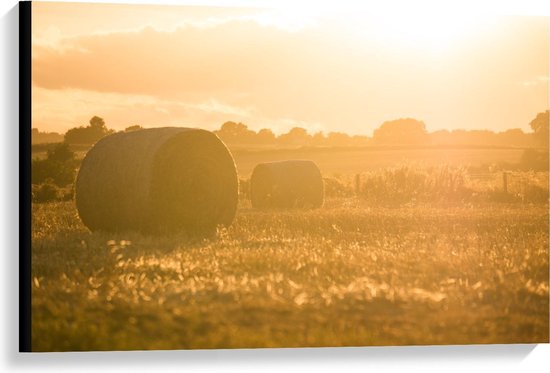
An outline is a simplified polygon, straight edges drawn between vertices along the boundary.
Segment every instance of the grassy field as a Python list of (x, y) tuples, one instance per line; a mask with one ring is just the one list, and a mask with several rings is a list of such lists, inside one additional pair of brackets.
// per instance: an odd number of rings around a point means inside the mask
[(497, 203), (411, 204), (390, 207), (374, 206), (353, 197), (328, 199), (323, 209), (315, 210), (262, 212), (251, 209), (247, 202), (242, 203), (232, 226), (205, 240), (182, 236), (156, 237), (135, 233), (119, 234), (91, 233), (80, 223), (73, 201), (33, 205), (32, 250), (32, 346), (35, 351), (327, 346), (549, 342), (548, 277), (548, 204)]
[[(267, 162), (275, 160), (300, 159), (310, 159), (317, 163), (324, 175), (359, 173), (379, 170), (401, 164), (405, 162), (423, 166), (437, 166), (443, 164), (454, 166), (476, 167), (487, 166), (500, 163), (514, 164), (518, 163), (524, 150), (520, 148), (487, 148), (465, 147), (448, 148), (428, 147), (395, 147), (388, 146), (384, 147), (354, 147), (331, 148), (315, 147), (269, 149), (262, 148), (254, 149), (240, 148), (242, 147), (231, 148), (240, 177), (249, 177), (255, 165), (261, 162)], [(51, 148), (54, 144), (41, 144), (33, 146), (32, 159), (45, 159), (47, 149)], [(70, 146), (79, 159), (83, 158), (90, 146), (78, 145)]]
[[(518, 149), (332, 149), (232, 149), (241, 181), (240, 203), (235, 223), (211, 237), (200, 239), (180, 235), (156, 237), (133, 232), (115, 234), (91, 233), (81, 224), (73, 201), (33, 204), (32, 223), (32, 348), (37, 351), (326, 346), (547, 342), (549, 338), (549, 253), (548, 172), (507, 171), (507, 193), (503, 189), (503, 172), (490, 169), (500, 162), (517, 163), (523, 151)], [(247, 180), (254, 165), (262, 161), (304, 158), (316, 161), (324, 174), (327, 199), (323, 208), (315, 210), (280, 210), (260, 211), (251, 208), (247, 196)]]
[(318, 164), (323, 175), (342, 175), (382, 170), (389, 167), (393, 167), (406, 163), (412, 164), (423, 167), (438, 166), (445, 164), (450, 166), (477, 167), (488, 166), (500, 163), (514, 164), (518, 163), (524, 150), (517, 148), (466, 148), (404, 147), (326, 148), (310, 148), (259, 150), (232, 149), (240, 177), (248, 177), (257, 163), (276, 160), (299, 159), (309, 159)]

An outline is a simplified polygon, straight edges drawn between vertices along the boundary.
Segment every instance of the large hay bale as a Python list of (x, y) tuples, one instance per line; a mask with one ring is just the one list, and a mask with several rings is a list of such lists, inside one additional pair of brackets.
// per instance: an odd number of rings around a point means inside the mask
[(234, 218), (238, 199), (238, 182), (235, 164), (229, 151), (221, 140), (209, 131), (197, 129), (168, 127), (113, 134), (100, 140), (86, 155), (82, 162), (76, 181), (75, 192), (76, 204), (81, 220), (91, 230), (119, 231), (134, 230), (149, 232), (164, 232), (185, 231), (191, 233), (212, 231), (219, 225), (230, 225)]
[(258, 208), (277, 208), (310, 207), (314, 208), (321, 207), (324, 201), (324, 185), (320, 170), (314, 162), (307, 160), (290, 160), (284, 161), (258, 164), (253, 170), (250, 181), (250, 190), (252, 206)]

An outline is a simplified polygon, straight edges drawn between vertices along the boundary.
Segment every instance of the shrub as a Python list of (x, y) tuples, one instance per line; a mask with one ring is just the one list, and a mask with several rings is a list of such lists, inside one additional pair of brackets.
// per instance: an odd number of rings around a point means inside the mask
[(547, 203), (549, 200), (549, 193), (548, 189), (540, 186), (534, 185), (527, 185), (524, 192), (524, 202), (537, 203)]
[(32, 160), (31, 171), (31, 178), (32, 184), (43, 184), (48, 178), (54, 184), (61, 187), (73, 183), (76, 172), (76, 165), (75, 154), (70, 149), (68, 143), (60, 143), (48, 150), (46, 159), (36, 159)]
[(376, 202), (405, 203), (421, 200), (427, 201), (462, 200), (471, 196), (471, 191), (465, 185), (465, 171), (461, 168), (454, 168), (446, 166), (437, 168), (423, 169), (407, 166), (401, 166), (401, 167), (389, 169), (368, 174), (364, 176), (360, 186), (359, 196), (370, 201)]
[(58, 200), (59, 190), (57, 187), (52, 181), (51, 179), (47, 179), (44, 183), (39, 185), (33, 186), (32, 195), (32, 201), (36, 203), (41, 203), (54, 201)]
[(532, 149), (528, 149), (524, 151), (520, 160), (520, 168), (524, 170), (543, 171), (548, 171), (549, 167), (549, 155), (548, 151), (539, 151)]
[(331, 178), (328, 177), (324, 178), (325, 192), (326, 197), (349, 197), (355, 195), (352, 185), (341, 180), (337, 178)]

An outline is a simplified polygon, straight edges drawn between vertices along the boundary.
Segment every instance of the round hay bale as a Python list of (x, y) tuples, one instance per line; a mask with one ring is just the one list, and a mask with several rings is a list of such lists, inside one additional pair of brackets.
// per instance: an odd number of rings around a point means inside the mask
[(166, 232), (185, 231), (190, 233), (211, 232), (219, 225), (230, 225), (234, 218), (238, 199), (238, 182), (236, 168), (231, 154), (222, 141), (212, 132), (198, 129), (165, 127), (113, 134), (102, 139), (88, 152), (83, 160), (76, 180), (75, 191), (76, 204), (80, 218), (90, 230), (118, 231), (133, 230), (149, 232)]
[(306, 207), (317, 208), (322, 206), (324, 201), (324, 185), (320, 170), (314, 162), (307, 160), (289, 160), (285, 161), (258, 164), (253, 170), (250, 181), (250, 191), (252, 206), (259, 209), (270, 208), (283, 208)]

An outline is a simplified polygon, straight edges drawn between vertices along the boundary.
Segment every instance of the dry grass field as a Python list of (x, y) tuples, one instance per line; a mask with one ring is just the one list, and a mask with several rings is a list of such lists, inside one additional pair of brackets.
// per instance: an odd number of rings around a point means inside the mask
[(298, 212), (278, 211), (268, 213), (242, 208), (234, 224), (210, 239), (199, 240), (178, 236), (158, 238), (132, 233), (122, 235), (90, 234), (79, 222), (71, 202), (35, 205), (33, 231), (33, 299), (32, 303), (33, 349), (37, 351), (269, 347), (548, 342), (548, 206), (495, 205), (443, 207), (421, 206), (373, 209), (351, 200), (330, 200), (323, 210)]
[[(450, 148), (401, 146), (403, 147), (344, 147), (340, 148), (334, 147), (270, 148), (262, 147), (252, 148), (232, 147), (231, 150), (236, 162), (240, 176), (249, 177), (256, 164), (276, 160), (299, 159), (310, 159), (319, 165), (324, 174), (339, 174), (358, 173), (382, 169), (406, 162), (430, 166), (445, 164), (456, 166), (478, 166), (494, 164), (501, 162), (512, 164), (518, 163), (524, 150), (520, 148), (488, 148), (462, 147)], [(32, 159), (45, 159), (47, 150), (55, 144), (42, 144), (33, 146), (32, 153)], [(77, 158), (82, 159), (91, 146), (85, 145), (71, 145), (71, 149), (76, 153)]]
[[(418, 182), (422, 188), (409, 187), (402, 192), (390, 189), (377, 191), (382, 195), (353, 194), (353, 172), (332, 178), (323, 209), (257, 211), (242, 197), (234, 224), (211, 237), (197, 238), (182, 235), (149, 236), (134, 232), (113, 234), (89, 232), (80, 222), (73, 201), (33, 204), (32, 227), (32, 346), (35, 351), (331, 346), (549, 342), (548, 270), (548, 173), (524, 174), (510, 180), (510, 192), (504, 197), (500, 191), (502, 177), (497, 173), (492, 180), (472, 180), (454, 185), (461, 171), (420, 175), (410, 167), (374, 171), (363, 175), (364, 186), (391, 185), (391, 181)], [(446, 187), (436, 199), (427, 188), (435, 182)], [(356, 172), (360, 165), (341, 161)], [(516, 190), (513, 180), (524, 180)], [(525, 186), (533, 186), (533, 197)], [(329, 169), (326, 163), (320, 163), (320, 168)], [(397, 195), (403, 199), (391, 201)]]
[(257, 163), (275, 160), (298, 159), (309, 159), (318, 164), (325, 175), (337, 174), (341, 175), (381, 170), (405, 163), (410, 163), (424, 167), (439, 166), (443, 164), (453, 166), (484, 166), (501, 163), (515, 164), (519, 161), (523, 152), (522, 148), (487, 148), (465, 147), (449, 148), (427, 147), (416, 147), (405, 146), (401, 147), (315, 148), (279, 149), (258, 149), (254, 150), (237, 148), (232, 150), (240, 176), (249, 176), (253, 168)]

